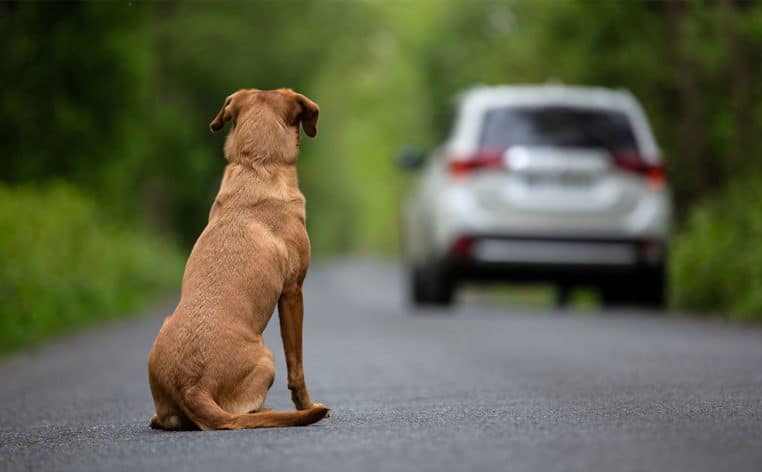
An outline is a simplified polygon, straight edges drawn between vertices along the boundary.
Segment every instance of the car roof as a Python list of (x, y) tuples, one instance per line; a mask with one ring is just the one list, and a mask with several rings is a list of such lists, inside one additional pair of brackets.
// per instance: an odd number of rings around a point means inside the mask
[(475, 106), (481, 108), (489, 108), (497, 106), (528, 104), (537, 105), (545, 104), (625, 109), (632, 107), (636, 103), (631, 93), (625, 90), (615, 90), (599, 87), (572, 86), (556, 84), (546, 85), (516, 85), (478, 86), (465, 91), (459, 95), (459, 101), (462, 106)]

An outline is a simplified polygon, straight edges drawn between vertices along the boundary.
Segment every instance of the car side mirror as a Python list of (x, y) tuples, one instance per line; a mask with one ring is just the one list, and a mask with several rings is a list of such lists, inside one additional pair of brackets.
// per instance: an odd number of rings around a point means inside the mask
[(407, 170), (415, 170), (421, 167), (425, 160), (425, 154), (421, 149), (413, 145), (406, 145), (399, 150), (396, 157), (397, 165), (401, 168)]

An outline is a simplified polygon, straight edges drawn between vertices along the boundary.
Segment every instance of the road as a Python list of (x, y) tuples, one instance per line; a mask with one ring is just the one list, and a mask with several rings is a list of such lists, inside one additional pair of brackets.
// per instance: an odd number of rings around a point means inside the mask
[[(238, 431), (168, 433), (148, 429), (148, 417), (154, 411), (146, 382), (145, 357), (162, 318), (171, 306), (132, 320), (90, 330), (0, 362), (0, 470), (204, 470), (447, 471), (451, 470), (518, 471), (762, 471), (762, 330), (681, 318), (668, 318), (630, 311), (562, 313), (538, 309), (502, 309), (471, 297), (449, 312), (411, 312), (402, 301), (400, 271), (395, 265), (364, 261), (342, 261), (313, 266), (306, 285), (305, 371), (314, 399), (334, 408), (332, 418), (305, 428)], [(278, 409), (290, 408), (277, 322), (269, 325), (266, 338), (276, 354), (277, 375), (267, 403)]]

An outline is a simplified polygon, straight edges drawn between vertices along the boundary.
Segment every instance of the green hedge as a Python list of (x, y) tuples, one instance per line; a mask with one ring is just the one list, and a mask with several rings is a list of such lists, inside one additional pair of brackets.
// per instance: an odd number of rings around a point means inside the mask
[(691, 212), (687, 220), (673, 242), (671, 262), (671, 300), (673, 307), (683, 310), (697, 311), (742, 320), (762, 320), (762, 177), (754, 176), (736, 180), (721, 193), (697, 205)]
[(165, 291), (179, 285), (183, 260), (175, 246), (136, 228), (115, 227), (99, 213), (96, 205), (73, 187), (61, 184), (53, 184), (42, 188), (28, 187), (11, 188), (0, 186), (0, 352), (7, 352), (35, 342), (51, 335), (71, 330), (93, 321), (111, 318), (126, 314)]

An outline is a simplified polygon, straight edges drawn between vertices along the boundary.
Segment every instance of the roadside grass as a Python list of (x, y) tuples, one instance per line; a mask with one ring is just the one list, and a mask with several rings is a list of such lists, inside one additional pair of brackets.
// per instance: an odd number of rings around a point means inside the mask
[[(488, 298), (493, 303), (500, 307), (514, 309), (518, 308), (547, 310), (555, 307), (555, 287), (550, 284), (521, 284), (517, 285), (496, 283), (484, 285), (468, 285), (467, 290), (475, 295)], [(569, 305), (565, 309), (586, 311), (597, 308), (600, 304), (598, 295), (595, 290), (583, 287), (572, 289)]]
[(68, 184), (53, 184), (40, 187), (14, 187), (0, 186), (0, 353), (8, 353), (31, 345), (53, 336), (72, 331), (95, 322), (126, 316), (179, 284), (183, 260), (176, 246), (135, 226), (116, 226), (100, 214), (96, 203)]
[(762, 321), (762, 175), (751, 175), (735, 180), (722, 191), (700, 203), (692, 211), (671, 243), (670, 280), (670, 304), (676, 309), (743, 321)]

